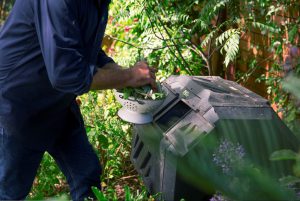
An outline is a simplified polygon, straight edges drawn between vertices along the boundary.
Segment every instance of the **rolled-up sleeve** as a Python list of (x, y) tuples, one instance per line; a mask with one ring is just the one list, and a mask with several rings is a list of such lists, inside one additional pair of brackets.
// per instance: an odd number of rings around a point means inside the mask
[(79, 17), (79, 9), (76, 8), (77, 4), (74, 2), (67, 0), (37, 0), (35, 6), (36, 6), (35, 11), (35, 24), (40, 45), (49, 79), (53, 87), (54, 88), (60, 91), (80, 95), (89, 91), (93, 76), (91, 64), (89, 64), (88, 59), (84, 56), (85, 51), (78, 22)]
[(100, 68), (109, 63), (114, 63), (114, 61), (111, 57), (107, 56), (105, 52), (101, 49), (100, 50), (98, 53), (97, 58), (97, 64), (96, 62), (97, 67), (101, 67)]

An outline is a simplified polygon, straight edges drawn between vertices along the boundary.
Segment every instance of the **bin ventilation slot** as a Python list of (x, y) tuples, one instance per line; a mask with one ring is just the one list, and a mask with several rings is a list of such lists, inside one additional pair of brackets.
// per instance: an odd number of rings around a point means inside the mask
[(142, 163), (140, 168), (143, 169), (146, 167), (150, 160), (151, 156), (152, 155), (148, 152), (145, 158)]
[(149, 167), (146, 172), (144, 176), (147, 177), (150, 175), (151, 167)]
[(136, 135), (135, 139), (134, 140), (134, 144), (133, 146), (135, 149), (139, 141), (139, 135)]
[(172, 127), (189, 112), (191, 111), (191, 108), (183, 102), (181, 101), (179, 101), (172, 109), (167, 112), (157, 120), (157, 124), (163, 132), (165, 132), (170, 128)]
[(139, 155), (141, 153), (142, 149), (144, 146), (143, 142), (140, 142), (140, 143), (134, 153), (133, 158), (135, 158), (136, 159)]

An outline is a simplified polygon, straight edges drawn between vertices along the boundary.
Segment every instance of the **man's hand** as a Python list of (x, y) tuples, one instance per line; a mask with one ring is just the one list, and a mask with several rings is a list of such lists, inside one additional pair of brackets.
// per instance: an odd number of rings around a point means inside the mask
[(109, 89), (116, 88), (134, 87), (138, 87), (146, 85), (151, 85), (152, 89), (157, 91), (156, 81), (156, 77), (155, 75), (156, 69), (148, 66), (146, 62), (141, 61), (137, 63), (131, 68), (127, 69), (122, 69), (117, 66), (117, 64), (108, 64), (112, 66), (104, 66), (104, 68), (98, 69), (97, 73), (95, 74), (91, 88), (93, 90)]
[(157, 90), (156, 79), (155, 72), (156, 74), (156, 69), (151, 67), (149, 67), (147, 63), (143, 61), (139, 61), (141, 62), (137, 62), (132, 68), (128, 69), (130, 71), (132, 79), (129, 80), (128, 86), (133, 87), (138, 87), (150, 84), (153, 90)]

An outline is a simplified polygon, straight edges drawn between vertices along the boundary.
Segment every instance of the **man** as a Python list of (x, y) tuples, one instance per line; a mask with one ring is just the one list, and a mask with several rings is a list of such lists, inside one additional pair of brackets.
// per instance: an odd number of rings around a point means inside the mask
[(100, 179), (101, 169), (97, 157), (88, 141), (80, 112), (75, 100), (76, 96), (87, 92), (91, 89), (107, 89), (111, 88), (134, 87), (150, 84), (155, 88), (155, 73), (153, 68), (148, 67), (146, 63), (141, 62), (129, 69), (122, 69), (101, 50), (100, 46), (106, 26), (109, 0), (16, 0), (10, 15), (0, 32), (0, 200), (15, 200), (24, 199), (28, 194), (32, 185), (38, 167), (45, 151), (50, 152), (65, 175), (70, 186), (72, 200), (82, 200), (91, 195), (91, 186), (96, 186), (100, 188)]

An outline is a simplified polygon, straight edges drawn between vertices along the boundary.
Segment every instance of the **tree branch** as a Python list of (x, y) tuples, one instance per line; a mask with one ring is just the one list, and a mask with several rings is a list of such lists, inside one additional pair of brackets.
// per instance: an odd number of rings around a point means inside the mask
[(211, 66), (209, 60), (203, 51), (194, 44), (191, 44), (192, 46), (187, 45), (188, 48), (192, 50), (196, 53), (201, 56), (201, 58), (205, 61), (207, 69), (208, 69), (209, 76), (211, 76)]
[(107, 37), (119, 42), (123, 43), (138, 49), (141, 50), (154, 50), (154, 51), (163, 49), (168, 48), (173, 46), (171, 45), (169, 45), (155, 48), (145, 47), (141, 47), (129, 42), (115, 37), (111, 35), (105, 34), (106, 37), (107, 35)]
[[(164, 25), (164, 24), (161, 19), (162, 18), (157, 17), (159, 18), (157, 18), (160, 23), (160, 24), (163, 28), (171, 41), (175, 47), (179, 55), (186, 66), (186, 68), (189, 74), (192, 75), (193, 75), (193, 71), (189, 68), (189, 65), (183, 56), (178, 46), (172, 38), (171, 34), (169, 33), (167, 29)], [(163, 14), (166, 16), (166, 14), (162, 8), (160, 6), (159, 2), (156, 1), (157, 4), (160, 8)]]
[[(159, 34), (160, 32), (161, 37), (157, 36), (155, 32), (153, 27), (155, 26), (157, 27), (159, 26), (157, 24), (153, 23), (154, 22), (150, 19), (152, 18), (150, 17), (148, 12), (146, 8), (145, 10), (147, 12), (145, 12), (150, 22), (152, 30), (157, 38), (163, 41), (167, 42), (168, 41), (167, 38), (166, 40), (164, 36), (159, 29), (160, 28), (158, 28)], [(178, 58), (178, 57), (174, 51), (173, 51), (171, 47), (175, 46), (176, 48), (176, 44), (172, 45), (174, 46), (167, 46), (170, 48), (168, 48), (173, 56), (177, 59), (180, 64), (181, 66), (182, 64), (180, 58)], [(189, 71), (189, 67), (187, 66), (188, 71)], [(171, 41), (172, 41), (171, 37), (169, 40)], [(191, 72), (188, 73), (192, 74)], [(183, 68), (185, 68), (184, 65)]]

